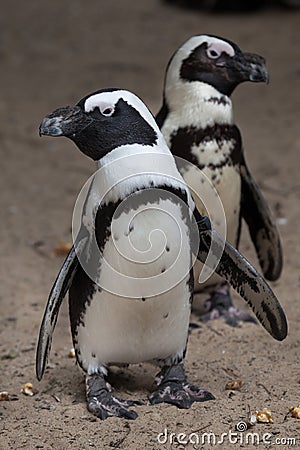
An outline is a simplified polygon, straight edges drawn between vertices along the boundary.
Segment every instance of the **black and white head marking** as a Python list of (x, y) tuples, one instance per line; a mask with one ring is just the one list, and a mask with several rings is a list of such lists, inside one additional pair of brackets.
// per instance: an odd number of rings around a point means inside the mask
[(69, 106), (57, 109), (46, 117), (41, 124), (40, 129), (41, 134), (56, 136), (65, 136), (73, 140), (80, 150), (88, 156), (97, 161), (114, 149), (122, 146), (135, 144), (153, 147), (157, 144), (159, 136), (159, 130), (152, 115), (141, 100), (136, 96), (128, 91), (116, 89), (106, 89), (97, 91), (81, 99), (76, 106), (72, 107)]
[(265, 65), (265, 60), (260, 56), (255, 54), (242, 52), (236, 44), (228, 40), (214, 36), (206, 35), (198, 35), (190, 38), (178, 49), (171, 59), (167, 71), (167, 76), (166, 85), (174, 84), (179, 82), (183, 83), (197, 81), (211, 85), (219, 92), (229, 97), (235, 88), (240, 82), (248, 81), (258, 82), (263, 81), (268, 81), (268, 74)]

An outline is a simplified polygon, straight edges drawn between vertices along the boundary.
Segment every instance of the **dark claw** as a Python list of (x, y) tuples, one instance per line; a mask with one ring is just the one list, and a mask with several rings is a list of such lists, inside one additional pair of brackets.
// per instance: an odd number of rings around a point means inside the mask
[(128, 407), (137, 405), (140, 406), (145, 404), (144, 402), (136, 400), (124, 400), (126, 401), (122, 401), (123, 404)]
[(175, 405), (182, 409), (189, 409), (194, 402), (201, 402), (211, 400), (215, 398), (211, 393), (197, 386), (188, 383), (184, 372), (184, 368), (182, 364), (178, 364), (171, 367), (166, 367), (162, 369), (161, 373), (157, 376), (156, 380), (160, 381), (159, 383), (159, 388), (149, 396), (150, 404), (167, 403)]
[(233, 306), (229, 291), (227, 293), (223, 293), (216, 291), (211, 296), (205, 303), (205, 308), (207, 312), (200, 317), (201, 322), (207, 322), (211, 320), (219, 319), (223, 320), (226, 324), (230, 326), (235, 327), (242, 322), (246, 322), (257, 323), (253, 316), (248, 313)]
[(210, 392), (200, 388), (197, 386), (187, 383), (184, 386), (185, 391), (189, 394), (193, 401), (201, 402), (206, 401), (213, 400), (215, 399), (214, 395), (210, 393)]
[(173, 404), (177, 406), (182, 409), (188, 409), (192, 406), (192, 401), (189, 395), (185, 391), (182, 386), (176, 384), (176, 383), (169, 382), (167, 383), (163, 383), (158, 390), (151, 394), (149, 398), (151, 404), (168, 403)]
[(181, 409), (189, 409), (194, 402), (202, 402), (210, 400), (214, 400), (215, 398), (211, 393), (199, 387), (186, 383), (184, 384), (168, 382), (162, 384), (159, 389), (149, 396), (150, 404), (169, 403), (175, 405)]
[(142, 404), (142, 402), (130, 400), (122, 400), (115, 397), (110, 393), (109, 386), (101, 375), (95, 375), (86, 378), (87, 404), (88, 410), (102, 420), (104, 420), (110, 416), (115, 416), (133, 420), (137, 418), (138, 414), (134, 411), (128, 409), (128, 407), (139, 404)]
[(122, 406), (123, 402), (114, 397), (108, 392), (106, 396), (103, 396), (101, 400), (99, 400), (95, 397), (89, 400), (87, 404), (88, 410), (102, 420), (104, 420), (110, 416), (115, 416), (127, 419), (131, 419), (133, 420), (137, 418), (137, 413), (126, 408)]

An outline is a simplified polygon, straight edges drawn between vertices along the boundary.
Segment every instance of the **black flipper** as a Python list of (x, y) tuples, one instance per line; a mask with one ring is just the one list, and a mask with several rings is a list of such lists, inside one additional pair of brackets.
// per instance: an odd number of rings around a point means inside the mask
[(67, 256), (55, 281), (50, 293), (40, 329), (36, 357), (36, 375), (39, 381), (43, 376), (47, 361), (51, 346), (52, 338), (61, 305), (64, 298), (69, 289), (78, 266), (79, 262), (77, 256), (78, 252), (81, 252), (86, 242), (86, 239), (82, 239), (78, 244), (73, 245)]
[(264, 276), (269, 280), (274, 281), (278, 279), (281, 273), (283, 264), (282, 257), (282, 249), (279, 234), (275, 224), (270, 210), (258, 186), (252, 177), (244, 161), (240, 168), (242, 187), (242, 198), (241, 213), (247, 224)]
[(287, 321), (283, 310), (281, 306), (270, 287), (262, 277), (247, 260), (244, 256), (239, 253), (233, 246), (226, 241), (213, 229), (211, 229), (209, 219), (202, 216), (196, 209), (194, 214), (198, 227), (200, 238), (200, 247), (197, 257), (201, 262), (205, 263), (212, 243), (211, 252), (214, 260), (207, 263), (209, 266), (217, 260), (222, 255), (220, 261), (214, 271), (227, 281), (251, 307), (259, 321), (270, 334), (277, 340), (283, 340), (287, 335)]
[(164, 97), (163, 104), (160, 110), (157, 114), (155, 118), (156, 122), (158, 125), (160, 129), (161, 129), (165, 121), (167, 116), (168, 116), (169, 110), (168, 106), (165, 99)]

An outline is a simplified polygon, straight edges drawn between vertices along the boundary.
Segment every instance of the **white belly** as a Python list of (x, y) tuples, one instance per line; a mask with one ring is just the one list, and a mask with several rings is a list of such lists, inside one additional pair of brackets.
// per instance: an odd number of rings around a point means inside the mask
[(90, 373), (94, 372), (96, 368), (110, 364), (127, 364), (162, 359), (166, 359), (182, 355), (186, 345), (190, 311), (188, 287), (186, 282), (182, 282), (176, 288), (161, 296), (148, 299), (144, 301), (118, 297), (106, 292), (99, 293), (94, 297), (85, 317), (85, 327), (79, 326), (78, 333), (78, 346), (80, 350), (83, 367)]
[[(189, 271), (191, 260), (188, 226), (182, 221), (179, 206), (168, 200), (164, 200), (143, 210), (143, 207), (120, 215), (113, 223), (112, 234), (104, 246), (103, 257), (99, 281), (102, 290), (94, 294), (93, 298), (84, 315), (84, 326), (80, 323), (77, 330), (77, 347), (80, 351), (81, 365), (91, 374), (98, 368), (110, 364), (122, 364), (181, 357), (186, 346), (190, 313)], [(122, 296), (122, 291), (127, 294)]]

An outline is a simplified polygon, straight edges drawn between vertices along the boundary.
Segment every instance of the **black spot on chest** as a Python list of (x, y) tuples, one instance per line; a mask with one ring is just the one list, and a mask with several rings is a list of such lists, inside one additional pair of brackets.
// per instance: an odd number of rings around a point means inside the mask
[(215, 96), (213, 96), (207, 99), (206, 101), (210, 103), (213, 103), (219, 105), (226, 106), (230, 106), (230, 102), (227, 96), (223, 95), (219, 97)]
[[(242, 158), (242, 145), (241, 136), (238, 128), (234, 125), (222, 125), (216, 124), (213, 126), (208, 126), (205, 128), (198, 128), (193, 126), (180, 128), (171, 134), (170, 141), (170, 148), (173, 154), (190, 162), (202, 169), (207, 166), (213, 169), (227, 165), (240, 165)], [(232, 142), (232, 148), (226, 159), (219, 163), (201, 163), (201, 152), (199, 151), (198, 159), (191, 151), (193, 146), (198, 146), (202, 144), (208, 143), (213, 140), (215, 141), (220, 149), (225, 142)]]

